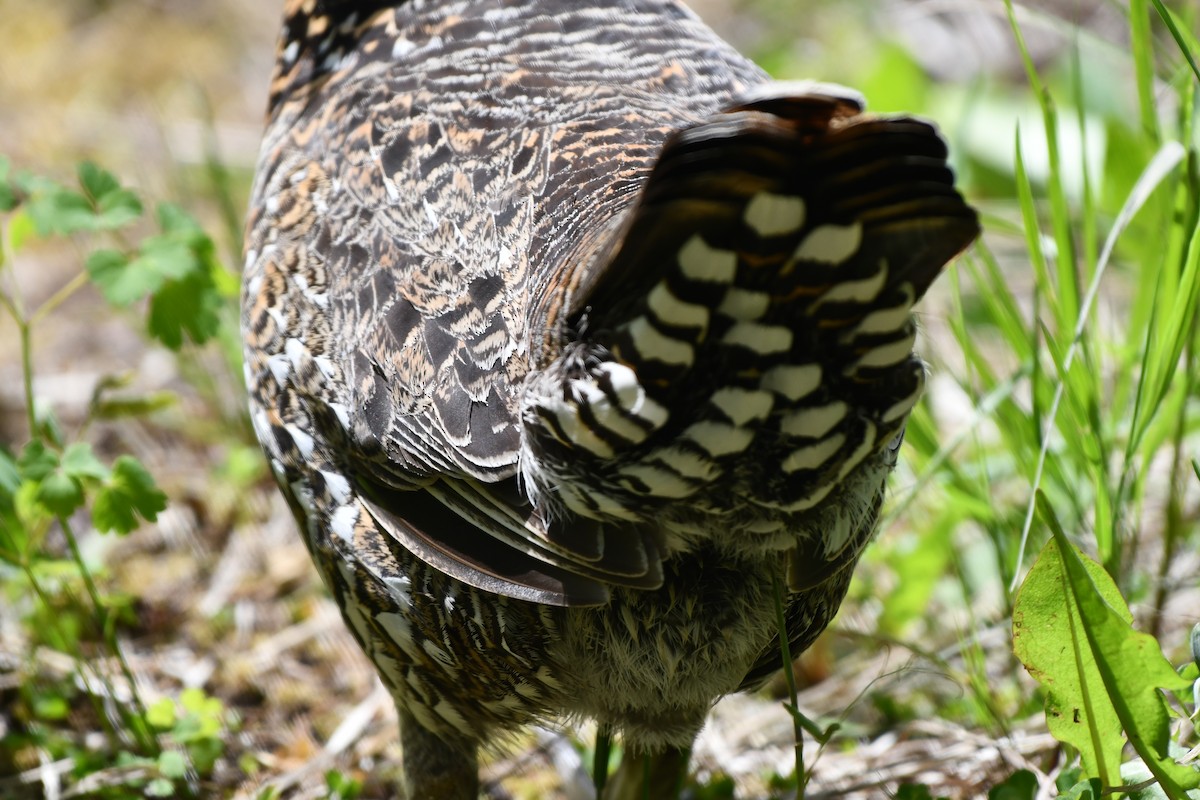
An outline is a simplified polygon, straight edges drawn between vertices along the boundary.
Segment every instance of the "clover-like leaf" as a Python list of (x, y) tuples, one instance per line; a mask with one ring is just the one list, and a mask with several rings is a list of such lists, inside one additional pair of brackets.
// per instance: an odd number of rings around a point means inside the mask
[(39, 440), (33, 440), (26, 445), (18, 458), (17, 463), (21, 476), (25, 479), (36, 482), (42, 480), (58, 467), (59, 459), (58, 454), (50, 450)]
[(53, 515), (59, 517), (67, 517), (82, 505), (84, 500), (83, 488), (79, 480), (57, 469), (42, 480), (38, 488), (36, 496), (39, 503)]
[(94, 228), (95, 212), (89, 199), (80, 193), (52, 183), (39, 181), (34, 184), (37, 188), (30, 196), (27, 206), (28, 212), (40, 236), (67, 235), (82, 231), (88, 231)]
[(223, 300), (208, 272), (196, 272), (181, 280), (169, 281), (152, 297), (148, 317), (148, 329), (151, 335), (173, 350), (180, 348), (185, 337), (198, 344), (202, 344), (214, 336), (220, 327), (220, 311), (223, 305)]
[(125, 226), (139, 218), (143, 211), (142, 203), (135, 193), (128, 189), (121, 187), (114, 175), (90, 162), (85, 162), (79, 166), (78, 175), (81, 186), (94, 204), (95, 213), (92, 228), (98, 230), (110, 230)]
[(138, 516), (150, 522), (157, 518), (157, 514), (166, 508), (167, 498), (158, 488), (152, 477), (138, 461), (130, 456), (120, 456), (113, 465), (111, 477), (98, 494), (92, 508), (94, 523), (98, 530), (105, 532), (114, 531), (124, 535), (138, 526)]
[(161, 285), (161, 277), (131, 267), (130, 260), (124, 253), (109, 249), (101, 249), (91, 252), (85, 263), (86, 269), (92, 281), (111, 304), (118, 306), (125, 306), (141, 298)]
[(161, 773), (165, 776), (171, 778), (179, 779), (185, 777), (187, 766), (187, 760), (183, 753), (177, 750), (168, 749), (160, 753), (158, 760), (158, 767)]
[(68, 446), (62, 455), (60, 462), (61, 469), (67, 474), (78, 479), (88, 479), (107, 480), (111, 471), (96, 457), (90, 444), (83, 442), (77, 442)]

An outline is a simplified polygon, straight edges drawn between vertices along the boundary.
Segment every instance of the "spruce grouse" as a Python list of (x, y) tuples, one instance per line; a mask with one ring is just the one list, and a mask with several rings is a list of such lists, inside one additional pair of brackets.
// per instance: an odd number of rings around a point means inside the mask
[(717, 697), (757, 685), (782, 665), (772, 585), (782, 585), (791, 653), (807, 647), (833, 617), (874, 526), (907, 419), (924, 383), (910, 311), (943, 267), (978, 235), (977, 216), (954, 189), (944, 144), (930, 124), (904, 116), (867, 116), (856, 94), (833, 85), (772, 82), (675, 0), (287, 0), (246, 241), (243, 324), (253, 423), (322, 578), (399, 707), (406, 788), (412, 798), (475, 798), (476, 749), (500, 732), (546, 717), (587, 717), (612, 727), (631, 748), (677, 766)]

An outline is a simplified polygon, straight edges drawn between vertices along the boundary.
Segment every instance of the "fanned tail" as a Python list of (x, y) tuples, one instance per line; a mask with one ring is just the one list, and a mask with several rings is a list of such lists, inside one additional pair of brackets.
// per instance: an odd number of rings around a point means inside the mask
[(771, 516), (806, 512), (898, 435), (923, 386), (924, 365), (911, 353), (915, 330), (910, 310), (947, 263), (978, 235), (978, 218), (954, 188), (944, 143), (930, 124), (909, 117), (865, 116), (856, 94), (822, 84), (773, 84), (705, 122), (671, 136), (606, 264), (584, 278), (574, 309), (579, 338), (567, 344), (560, 358), (530, 384), (526, 397), (526, 480), (538, 502), (559, 505), (575, 515), (613, 521), (646, 520), (666, 503), (686, 502), (711, 513), (734, 514), (748, 504)]

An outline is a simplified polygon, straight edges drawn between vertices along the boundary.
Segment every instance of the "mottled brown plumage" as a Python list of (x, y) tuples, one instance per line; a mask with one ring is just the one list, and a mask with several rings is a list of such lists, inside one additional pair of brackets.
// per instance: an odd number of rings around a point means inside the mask
[(906, 417), (923, 384), (923, 367), (912, 353), (911, 305), (978, 230), (975, 216), (954, 190), (943, 144), (929, 125), (914, 119), (864, 116), (854, 94), (823, 85), (774, 84), (673, 0), (479, 0), (384, 2), (292, 0), (287, 7), (247, 236), (244, 311), (247, 374), (254, 423), (320, 573), (399, 706), (409, 791), (417, 797), (472, 797), (475, 748), (494, 734), (540, 718), (577, 714), (609, 723), (637, 749), (686, 748), (718, 696), (759, 683), (780, 665), (771, 583), (784, 578), (791, 650), (804, 649), (833, 617), (875, 521)]

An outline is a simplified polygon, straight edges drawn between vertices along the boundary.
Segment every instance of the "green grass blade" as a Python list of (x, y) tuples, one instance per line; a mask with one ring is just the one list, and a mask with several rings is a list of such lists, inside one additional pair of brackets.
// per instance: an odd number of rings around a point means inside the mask
[[(1200, 80), (1200, 70), (1193, 52), (1196, 43), (1194, 38), (1185, 36), (1184, 32), (1177, 24), (1172, 13), (1160, 0), (1151, 0), (1157, 12), (1162, 19), (1175, 40), (1182, 54), (1187, 61), (1193, 73)], [(1144, 0), (1140, 0), (1137, 5), (1144, 5)], [(1133, 4), (1131, 4), (1131, 14)]]
[(1185, 346), (1193, 337), (1197, 303), (1200, 302), (1200, 227), (1192, 231), (1178, 283), (1163, 297), (1174, 297), (1160, 329), (1162, 338), (1155, 347), (1147, 348), (1144, 383), (1147, 389), (1136, 407), (1131, 438), (1131, 448), (1137, 448), (1149, 422), (1157, 411), (1170, 387)]
[[(1092, 307), (1098, 294), (1100, 285), (1118, 238), (1152, 193), (1187, 155), (1185, 149), (1177, 141), (1164, 144), (1144, 170), (1127, 198), (1106, 240), (1076, 324), (1072, 342), (1063, 360), (1062, 373), (1066, 374), (1072, 365)], [(1023, 556), (1032, 524), (1037, 491), (1041, 485), (1049, 444), (1050, 427), (1054, 425), (1067, 383), (1063, 381), (1058, 384), (1045, 423), (1046, 427), (1032, 483), (1033, 494), (1028, 504), (1018, 553)], [(1020, 561), (1015, 575), (1020, 575)]]
[(1130, 0), (1129, 7), (1130, 44), (1132, 54), (1142, 131), (1156, 143), (1161, 142), (1154, 88), (1155, 81), (1153, 42), (1147, 0)]

